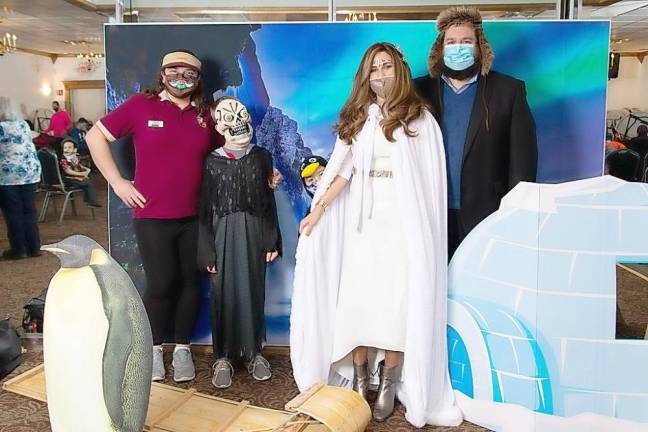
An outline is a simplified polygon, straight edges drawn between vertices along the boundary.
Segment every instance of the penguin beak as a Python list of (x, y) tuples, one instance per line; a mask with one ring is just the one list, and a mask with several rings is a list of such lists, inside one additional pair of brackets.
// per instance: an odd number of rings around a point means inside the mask
[(40, 248), (42, 249), (41, 250), (49, 252), (55, 255), (60, 254), (70, 254), (70, 252), (66, 251), (66, 250), (51, 246), (44, 246)]

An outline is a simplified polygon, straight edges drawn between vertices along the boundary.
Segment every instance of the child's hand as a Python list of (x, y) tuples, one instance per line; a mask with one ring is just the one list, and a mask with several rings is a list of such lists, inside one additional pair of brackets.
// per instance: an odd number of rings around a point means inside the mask
[(281, 184), (283, 180), (283, 177), (281, 173), (275, 168), (273, 168), (273, 174), (270, 180), (269, 181), (269, 187), (274, 190), (276, 190)]
[(267, 252), (266, 255), (266, 262), (271, 262), (275, 260), (278, 256), (278, 252), (276, 251), (272, 251), (274, 252)]
[(215, 265), (213, 266), (209, 266), (206, 268), (207, 272), (214, 274), (218, 273)]

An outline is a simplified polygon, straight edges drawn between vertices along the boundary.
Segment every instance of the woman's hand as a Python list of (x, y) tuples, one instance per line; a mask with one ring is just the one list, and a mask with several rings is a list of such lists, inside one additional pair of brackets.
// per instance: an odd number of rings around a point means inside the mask
[(214, 265), (215, 266), (210, 266), (206, 267), (207, 272), (211, 273), (212, 274), (216, 274), (217, 272), (216, 266)]
[(277, 251), (273, 251), (271, 252), (267, 252), (266, 255), (266, 262), (268, 262), (268, 263), (273, 261), (278, 257), (278, 253)]
[(133, 182), (122, 178), (111, 185), (115, 193), (124, 203), (124, 204), (130, 208), (138, 207), (143, 208), (146, 202), (146, 200), (142, 194), (136, 189)]
[(309, 215), (306, 216), (301, 222), (299, 228), (299, 233), (308, 236), (310, 235), (312, 231), (319, 221), (323, 213), (322, 207), (316, 206)]

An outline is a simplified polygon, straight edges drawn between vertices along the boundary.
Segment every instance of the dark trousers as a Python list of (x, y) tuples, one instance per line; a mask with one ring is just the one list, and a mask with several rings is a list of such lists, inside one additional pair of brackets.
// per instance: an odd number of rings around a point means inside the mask
[(147, 286), (143, 298), (151, 326), (154, 345), (163, 343), (169, 320), (175, 320), (175, 343), (188, 344), (198, 316), (200, 297), (197, 267), (197, 245), (198, 225), (196, 217), (180, 219), (134, 219), (134, 226), (145, 274)]
[(456, 250), (461, 242), (463, 241), (467, 234), (461, 221), (460, 216), (459, 210), (452, 209), (448, 209), (448, 260), (450, 261)]
[(84, 180), (79, 180), (68, 178), (64, 179), (66, 186), (77, 187), (81, 188), (84, 193), (84, 201), (89, 204), (98, 204), (98, 200), (96, 191), (90, 179)]
[(37, 223), (38, 217), (34, 202), (35, 192), (37, 188), (37, 184), (0, 186), (0, 207), (4, 216), (7, 228), (10, 249), (17, 255), (33, 254), (38, 252), (40, 248), (40, 240), (38, 227)]

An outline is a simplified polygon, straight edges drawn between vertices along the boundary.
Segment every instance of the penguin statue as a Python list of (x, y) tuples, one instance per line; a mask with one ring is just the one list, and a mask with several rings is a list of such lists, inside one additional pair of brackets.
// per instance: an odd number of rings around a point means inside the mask
[(141, 432), (144, 427), (150, 394), (152, 365), (152, 335), (146, 312), (138, 292), (124, 270), (98, 243), (85, 236), (74, 235), (60, 242), (41, 247), (60, 258), (61, 268), (50, 282), (45, 304), (43, 345), (48, 409), (53, 432), (102, 432), (106, 431)]

